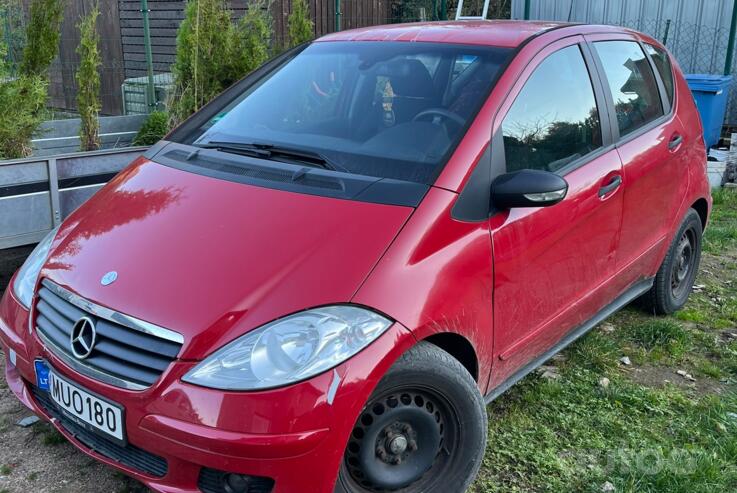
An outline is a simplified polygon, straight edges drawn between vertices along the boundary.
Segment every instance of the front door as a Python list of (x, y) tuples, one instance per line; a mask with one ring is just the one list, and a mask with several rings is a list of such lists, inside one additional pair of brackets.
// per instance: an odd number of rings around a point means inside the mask
[(536, 56), (523, 73), (495, 121), (492, 148), (496, 160), (502, 159), (507, 172), (527, 168), (551, 171), (562, 175), (570, 185), (567, 197), (557, 205), (545, 208), (518, 208), (496, 213), (490, 219), (494, 261), (494, 346), (495, 360), (491, 386), (498, 385), (551, 347), (569, 331), (583, 323), (619, 294), (610, 292), (608, 281), (613, 274), (622, 216), (623, 199), (621, 162), (612, 144), (610, 127), (603, 104), (603, 91), (591, 61), (591, 55), (581, 36), (553, 43)]

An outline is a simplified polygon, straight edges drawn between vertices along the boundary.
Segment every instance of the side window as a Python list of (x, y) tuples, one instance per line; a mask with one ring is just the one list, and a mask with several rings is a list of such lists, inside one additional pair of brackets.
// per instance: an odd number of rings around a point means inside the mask
[(673, 104), (674, 84), (673, 73), (670, 58), (665, 50), (658, 47), (653, 46), (649, 44), (645, 44), (646, 49), (651, 57), (656, 67), (663, 82), (665, 89), (667, 98), (671, 105)]
[(507, 171), (515, 171), (523, 169), (533, 169), (555, 171), (602, 146), (600, 121), (590, 77), (579, 47), (574, 45), (553, 53), (538, 66), (525, 84), (503, 121), (502, 126)]
[(594, 43), (595, 49), (599, 56), (608, 82), (614, 104), (620, 135), (623, 136), (632, 132), (663, 115), (663, 110), (655, 77), (644, 53), (637, 42), (625, 41), (606, 41)]

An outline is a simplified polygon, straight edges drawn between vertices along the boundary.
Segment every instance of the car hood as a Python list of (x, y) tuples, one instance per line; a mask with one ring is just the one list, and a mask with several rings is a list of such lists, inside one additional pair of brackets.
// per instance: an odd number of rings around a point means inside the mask
[[(200, 359), (230, 340), (276, 318), (311, 307), (349, 301), (411, 214), (412, 208), (322, 197), (235, 183), (173, 169), (141, 158), (123, 171), (63, 223), (41, 275), (98, 304), (183, 334), (185, 342), (182, 359)], [(119, 274), (114, 283), (102, 286), (101, 277), (112, 270)]]

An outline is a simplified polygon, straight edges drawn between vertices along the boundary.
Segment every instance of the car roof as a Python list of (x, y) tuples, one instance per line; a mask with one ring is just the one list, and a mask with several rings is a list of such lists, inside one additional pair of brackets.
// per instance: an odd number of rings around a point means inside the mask
[(431, 42), (455, 44), (482, 45), (516, 48), (531, 38), (549, 31), (569, 27), (577, 27), (575, 34), (592, 31), (623, 32), (630, 30), (609, 26), (598, 26), (548, 21), (486, 20), (475, 20), (473, 21), (450, 21), (398, 24), (375, 26), (333, 33), (320, 38), (317, 42), (336, 41), (386, 41)]

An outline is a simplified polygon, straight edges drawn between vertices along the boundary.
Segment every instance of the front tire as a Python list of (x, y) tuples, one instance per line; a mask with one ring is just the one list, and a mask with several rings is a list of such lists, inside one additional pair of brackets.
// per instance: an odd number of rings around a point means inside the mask
[(684, 218), (661, 266), (658, 271), (652, 288), (645, 296), (646, 305), (656, 314), (661, 315), (671, 314), (681, 309), (686, 303), (690, 294), (697, 274), (700, 261), (702, 244), (702, 225), (700, 217), (695, 210), (690, 209)]
[(421, 342), (402, 356), (385, 375), (369, 399), (355, 424), (344, 455), (336, 486), (336, 493), (446, 493), (465, 492), (475, 477), (482, 462), (487, 436), (487, 418), (485, 404), (473, 378), (459, 362), (445, 351), (427, 342)]

